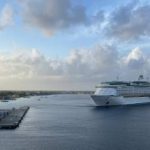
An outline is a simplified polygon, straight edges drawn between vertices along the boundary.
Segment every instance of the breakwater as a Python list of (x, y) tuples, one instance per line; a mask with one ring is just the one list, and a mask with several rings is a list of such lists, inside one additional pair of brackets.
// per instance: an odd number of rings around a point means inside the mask
[(26, 106), (24, 107), (18, 108), (16, 109), (14, 108), (10, 110), (8, 110), (6, 111), (5, 109), (5, 113), (1, 116), (0, 121), (0, 129), (13, 129), (17, 128), (23, 119), (27, 112), (28, 112), (29, 108), (30, 107)]

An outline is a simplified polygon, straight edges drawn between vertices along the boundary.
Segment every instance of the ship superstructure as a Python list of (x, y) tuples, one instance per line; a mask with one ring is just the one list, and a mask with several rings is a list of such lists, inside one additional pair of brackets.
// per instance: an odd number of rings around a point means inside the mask
[(150, 102), (150, 82), (141, 80), (136, 81), (128, 82), (120, 81), (102, 82), (102, 83), (96, 86), (96, 90), (94, 94), (95, 95), (91, 95), (92, 98), (96, 104), (100, 106), (111, 105), (115, 105), (132, 104), (143, 103)]

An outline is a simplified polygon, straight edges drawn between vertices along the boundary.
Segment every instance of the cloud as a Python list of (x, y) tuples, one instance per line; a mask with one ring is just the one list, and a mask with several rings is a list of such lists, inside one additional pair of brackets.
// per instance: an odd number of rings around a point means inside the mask
[(143, 68), (143, 67), (147, 62), (147, 58), (146, 57), (142, 52), (140, 48), (136, 48), (132, 50), (125, 59), (125, 64), (129, 66), (128, 67), (135, 70)]
[[(20, 51), (15, 53), (8, 56), (0, 55), (0, 83), (4, 83), (4, 81), (17, 82), (17, 87), (28, 89), (50, 89), (58, 89), (62, 88), (71, 89), (91, 89), (96, 84), (101, 81), (108, 80), (115, 80), (118, 75), (123, 80), (136, 80), (139, 74), (144, 74), (147, 78), (150, 74), (150, 67), (149, 69), (150, 62), (149, 55), (147, 54), (139, 48), (132, 49), (126, 56), (120, 56), (119, 52), (115, 47), (111, 45), (106, 45), (100, 44), (90, 49), (82, 49), (74, 50), (65, 58), (61, 60), (54, 59), (48, 58), (35, 49), (33, 49), (30, 51)], [(9, 84), (5, 83), (4, 87), (10, 88)], [(25, 85), (19, 85), (24, 84)]]
[(116, 38), (120, 40), (127, 41), (133, 39), (137, 39), (143, 37), (149, 37), (150, 35), (150, 26), (148, 22), (150, 22), (150, 16), (149, 18), (150, 10), (150, 5), (148, 4), (144, 5), (140, 5), (137, 1), (133, 1), (132, 3), (128, 3), (127, 5), (121, 6), (117, 9), (115, 9), (111, 14), (110, 12), (108, 23), (106, 27), (106, 30), (107, 36), (111, 36), (112, 38)]
[(121, 61), (120, 59), (122, 70), (121, 70), (122, 72), (121, 76), (127, 80), (132, 79), (132, 80), (136, 80), (140, 74), (143, 74), (145, 77), (145, 79), (150, 76), (150, 72), (149, 67), (150, 63), (149, 58), (150, 55), (145, 52), (141, 49), (140, 48), (136, 48), (132, 50), (127, 54), (129, 55), (122, 57)]
[(35, 27), (41, 30), (46, 34), (48, 34), (50, 35), (56, 32), (56, 31), (65, 29), (69, 27), (80, 25), (85, 25), (87, 22), (87, 18), (85, 10), (85, 7), (80, 5), (76, 6), (73, 6), (70, 0), (43, 0), (34, 0), (30, 1), (28, 0), (24, 0), (26, 1), (21, 1), (23, 13), (23, 19), (25, 23), (33, 27)]
[(51, 58), (47, 58), (43, 55), (37, 50), (32, 48), (31, 52), (27, 51), (20, 51), (11, 55), (7, 56), (1, 55), (0, 58), (0, 67), (2, 68), (0, 72), (0, 77), (4, 77), (9, 76), (7, 77), (29, 78), (35, 76), (39, 77), (60, 76), (74, 76), (79, 77), (93, 74), (93, 71), (96, 72), (108, 71), (112, 67), (117, 64), (116, 59), (117, 61), (117, 52), (114, 47), (108, 45), (100, 46), (101, 45), (94, 47), (94, 51), (93, 49), (86, 50), (88, 49), (80, 50), (73, 50), (70, 54), (69, 56), (62, 60), (55, 60)]
[(65, 30), (70, 28), (74, 28), (79, 26), (83, 26), (87, 27), (99, 22), (99, 25), (104, 19), (104, 15), (103, 11), (99, 11), (94, 14), (87, 15), (87, 8), (85, 7), (81, 4), (75, 4), (70, 0), (35, 0), (29, 1), (31, 0), (26, 0), (22, 1), (18, 0), (20, 3), (22, 7), (22, 16), (23, 20), (28, 26), (32, 27), (36, 27), (36, 28), (41, 30), (44, 34), (49, 35), (51, 35), (57, 32)]
[(6, 4), (3, 8), (0, 13), (0, 30), (2, 30), (7, 27), (11, 25), (13, 22), (13, 15), (14, 13), (12, 7), (8, 4)]

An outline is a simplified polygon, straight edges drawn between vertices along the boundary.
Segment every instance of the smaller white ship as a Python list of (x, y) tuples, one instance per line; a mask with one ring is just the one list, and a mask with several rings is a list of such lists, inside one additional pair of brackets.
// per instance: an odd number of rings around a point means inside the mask
[(94, 94), (92, 95), (91, 96), (95, 103), (99, 106), (105, 106), (118, 105), (122, 105), (137, 104), (150, 103), (150, 82), (144, 80), (143, 76), (141, 75), (140, 75), (138, 80), (130, 82), (118, 81), (102, 82), (102, 83), (96, 86), (96, 90)]

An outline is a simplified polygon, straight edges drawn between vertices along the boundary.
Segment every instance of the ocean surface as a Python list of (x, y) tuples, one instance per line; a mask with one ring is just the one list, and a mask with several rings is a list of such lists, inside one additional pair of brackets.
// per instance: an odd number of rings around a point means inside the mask
[(60, 95), (42, 96), (38, 96), (27, 98), (21, 98), (17, 101), (5, 102), (0, 102), (0, 109), (16, 107), (28, 105), (30, 108), (24, 119), (20, 125), (20, 127), (15, 130), (0, 130), (0, 150), (150, 150), (150, 105), (127, 106), (113, 107), (101, 108), (103, 107), (97, 107), (91, 99), (89, 95), (73, 95)]

